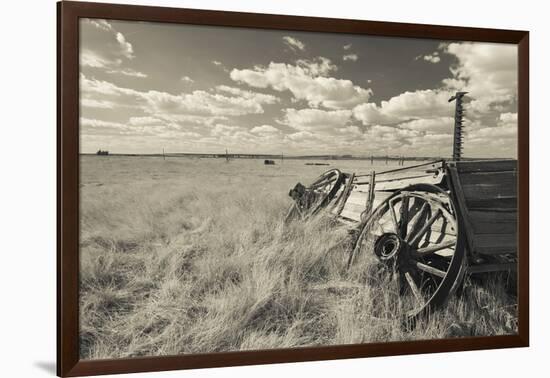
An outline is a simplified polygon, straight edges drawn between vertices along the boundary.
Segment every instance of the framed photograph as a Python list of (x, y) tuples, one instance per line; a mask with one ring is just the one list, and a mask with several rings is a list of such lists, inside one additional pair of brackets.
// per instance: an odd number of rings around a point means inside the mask
[(73, 376), (471, 350), (529, 346), (528, 238), (529, 200), (529, 33), (518, 31), (165, 8), (63, 1), (58, 6), (58, 376)]

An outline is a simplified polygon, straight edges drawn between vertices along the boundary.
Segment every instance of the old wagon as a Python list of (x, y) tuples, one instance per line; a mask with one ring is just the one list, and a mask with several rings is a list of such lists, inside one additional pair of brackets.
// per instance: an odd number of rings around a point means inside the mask
[(403, 295), (412, 295), (415, 299), (406, 311), (409, 317), (415, 317), (444, 303), (461, 283), (464, 275), (500, 271), (512, 271), (516, 270), (517, 190), (517, 160), (481, 160), (477, 161), (436, 161), (377, 173), (357, 174), (330, 169), (307, 187), (298, 184), (289, 192), (294, 201), (286, 219), (306, 219), (321, 213), (334, 217), (342, 227), (348, 227), (353, 238), (347, 263), (350, 267), (360, 253), (374, 253), (380, 262), (390, 265), (400, 274), (394, 276), (400, 280)]

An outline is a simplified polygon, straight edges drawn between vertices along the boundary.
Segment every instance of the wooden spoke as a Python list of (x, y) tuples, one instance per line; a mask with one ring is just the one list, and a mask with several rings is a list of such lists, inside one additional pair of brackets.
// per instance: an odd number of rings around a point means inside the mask
[(412, 234), (407, 237), (407, 242), (411, 245), (415, 245), (421, 238), (431, 227), (435, 221), (441, 215), (441, 211), (439, 208), (426, 222), (420, 230), (413, 236)]
[(409, 219), (409, 197), (410, 196), (406, 195), (402, 198), (401, 204), (400, 215), (399, 234), (401, 238), (405, 239), (407, 232), (408, 223)]
[(389, 209), (391, 217), (392, 222), (394, 227), (394, 232), (397, 234), (399, 230), (399, 228), (395, 211), (394, 207), (394, 203), (393, 201), (389, 201), (388, 206), (389, 204)]
[(421, 248), (415, 251), (415, 254), (421, 256), (432, 254), (440, 250), (452, 247), (456, 244), (456, 239), (453, 239), (440, 244), (438, 244), (432, 245), (427, 247)]
[(429, 206), (428, 202), (424, 202), (421, 207), (411, 220), (410, 227), (410, 233), (414, 233), (420, 222), (424, 213)]
[(446, 272), (442, 270), (436, 268), (417, 261), (416, 266), (417, 268), (423, 271), (439, 277), (444, 278), (446, 274)]
[(408, 284), (415, 298), (419, 303), (423, 303), (423, 299), (420, 290), (414, 280), (410, 272), (406, 271), (404, 274), (406, 281)]

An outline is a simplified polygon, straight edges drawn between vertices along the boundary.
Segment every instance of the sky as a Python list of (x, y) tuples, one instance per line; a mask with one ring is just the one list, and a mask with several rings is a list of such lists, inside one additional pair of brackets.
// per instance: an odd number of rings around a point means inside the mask
[(116, 153), (198, 153), (236, 153), (301, 155), (306, 154), (398, 155), (451, 157), (454, 107), (448, 100), (457, 91), (467, 91), (464, 151), (464, 157), (517, 157), (517, 49), (516, 45), (462, 42), (341, 34), (286, 31), (92, 19), (80, 19), (80, 114), (81, 152), (90, 153), (101, 149)]

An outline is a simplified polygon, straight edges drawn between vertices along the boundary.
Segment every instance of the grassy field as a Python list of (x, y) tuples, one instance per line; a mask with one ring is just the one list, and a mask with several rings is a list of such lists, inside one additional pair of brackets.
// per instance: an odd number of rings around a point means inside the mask
[(333, 227), (323, 218), (305, 224), (296, 222), (290, 227), (284, 227), (282, 221), (290, 204), (288, 190), (298, 182), (307, 183), (324, 171), (334, 167), (357, 172), (391, 168), (385, 165), (374, 167), (363, 161), (333, 161), (330, 166), (306, 166), (303, 160), (287, 160), (274, 166), (264, 166), (262, 160), (236, 160), (176, 158), (82, 156), (81, 161), (81, 281), (80, 288), (81, 358), (92, 359), (277, 348), (516, 333), (517, 329), (516, 298), (506, 288), (512, 286), (506, 276), (493, 276), (482, 281), (467, 279), (461, 293), (451, 299), (447, 306), (411, 329), (403, 328), (399, 315), (399, 295), (387, 278), (379, 275), (376, 260), (364, 255), (350, 271), (344, 270), (346, 231)]

